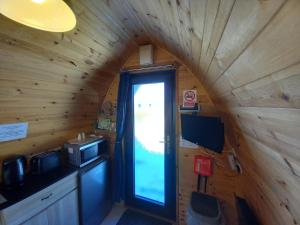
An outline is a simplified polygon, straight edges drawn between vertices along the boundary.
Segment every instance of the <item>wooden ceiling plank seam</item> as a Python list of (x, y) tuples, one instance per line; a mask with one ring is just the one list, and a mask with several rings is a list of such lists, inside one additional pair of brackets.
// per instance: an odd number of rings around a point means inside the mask
[[(1, 147), (3, 151), (0, 151), (0, 157), (4, 155), (11, 155), (10, 151), (11, 152), (21, 151), (25, 154), (31, 154), (34, 152), (43, 150), (51, 148), (53, 148), (53, 145), (60, 146), (64, 143), (66, 139), (74, 138), (77, 134), (83, 130), (89, 131), (91, 130), (90, 126), (84, 128), (82, 127), (76, 128), (71, 130), (67, 130), (55, 132), (50, 131), (49, 133), (38, 136), (20, 140), (21, 141), (13, 142), (6, 142), (1, 144)], [(50, 139), (48, 138), (51, 137)]]
[[(111, 44), (115, 43), (119, 43), (120, 47), (122, 42), (123, 43), (125, 43), (128, 39), (121, 38), (113, 33), (108, 33), (109, 29), (105, 24), (98, 20), (96, 24), (90, 24), (89, 21), (91, 20), (92, 16), (88, 14), (88, 15), (85, 13), (81, 13), (79, 16), (80, 19), (79, 22), (80, 30), (92, 37), (93, 42), (105, 48), (108, 54), (113, 50), (115, 50), (113, 45)], [(84, 26), (80, 26), (81, 24)]]
[(198, 74), (201, 76), (199, 77), (198, 75), (198, 80), (199, 78), (202, 83), (202, 79), (203, 80), (205, 75), (203, 73), (200, 66), (201, 58), (201, 57), (203, 53), (203, 46), (205, 35), (204, 37), (206, 28), (207, 12), (208, 4), (208, 0), (205, 0), (205, 11), (203, 21), (203, 27), (201, 41), (201, 49), (199, 49), (200, 52), (198, 61), (196, 63), (197, 67), (196, 65), (196, 74)]
[(141, 27), (147, 35), (148, 36), (151, 38), (152, 38), (152, 36), (147, 27), (148, 23), (145, 16), (143, 12), (141, 12), (139, 4), (131, 1), (132, 0), (126, 0), (125, 2), (127, 3), (128, 9), (130, 14), (138, 20), (136, 21), (144, 21), (139, 23), (141, 26)]
[[(299, 221), (300, 217), (297, 213), (297, 209), (300, 201), (299, 196), (299, 179), (291, 171), (289, 166), (280, 163), (280, 166), (275, 167), (273, 166), (270, 170), (270, 165), (275, 165), (271, 161), (279, 162), (278, 159), (283, 158), (278, 154), (277, 158), (273, 155), (268, 154), (265, 149), (268, 147), (258, 142), (254, 139), (246, 135), (246, 139), (249, 138), (249, 144), (255, 146), (250, 150), (253, 152), (259, 153), (259, 156), (254, 157), (257, 158), (257, 162), (261, 161), (260, 165), (263, 166), (261, 170), (256, 170), (256, 172), (261, 171), (265, 172), (269, 171), (273, 173), (274, 172), (273, 176), (264, 176), (265, 180), (269, 180), (269, 182), (274, 184), (269, 185), (273, 190), (276, 193), (280, 196), (279, 199), (284, 202), (285, 199), (289, 199), (289, 205), (294, 217)], [(282, 187), (283, 186), (278, 185), (276, 178), (280, 176), (282, 180), (285, 180), (286, 186)], [(270, 157), (266, 157), (266, 153)], [(269, 163), (265, 163), (268, 159)], [(292, 198), (295, 201), (291, 201)]]
[[(21, 35), (17, 35), (16, 34), (17, 38), (15, 38), (13, 42), (9, 42), (8, 44), (12, 45), (16, 44), (21, 41), (24, 45), (25, 44), (25, 42), (28, 47), (28, 49), (34, 47), (35, 49), (39, 48), (38, 49), (42, 50), (42, 52), (47, 52), (47, 54), (51, 53), (52, 55), (56, 55), (61, 57), (59, 58), (67, 58), (69, 59), (65, 61), (72, 62), (74, 62), (76, 67), (79, 62), (77, 61), (82, 61), (75, 58), (74, 59), (74, 54), (70, 53), (66, 53), (65, 51), (57, 51), (50, 47), (49, 45), (39, 44), (36, 42), (35, 41), (33, 45), (32, 41), (30, 44), (30, 40), (26, 38), (25, 39), (20, 36)], [(59, 44), (53, 44), (53, 46), (57, 46)], [(1, 34), (0, 36), (5, 36), (5, 34)], [(87, 57), (88, 57), (88, 55), (84, 56)], [(72, 57), (69, 56), (72, 55)], [(84, 61), (84, 60), (85, 59), (81, 60)], [(16, 35), (11, 35), (14, 36)], [(86, 66), (88, 66), (87, 64)]]
[(155, 0), (151, 1), (148, 1), (143, 4), (143, 7), (138, 8), (141, 10), (140, 13), (144, 17), (147, 22), (146, 27), (151, 33), (155, 33), (155, 35), (161, 46), (162, 46), (165, 48), (167, 47), (165, 38), (163, 34), (163, 29), (160, 28), (161, 26), (159, 14), (156, 10), (157, 9), (153, 8), (156, 3), (154, 5), (154, 1), (156, 2), (158, 2), (159, 1)]
[[(53, 63), (51, 64), (57, 63), (61, 64), (61, 67), (65, 67), (66, 69), (70, 69), (79, 71), (83, 73), (85, 68), (85, 67), (89, 67), (89, 65), (79, 63), (75, 60), (66, 56), (63, 56), (35, 45), (31, 45), (28, 43), (21, 40), (15, 39), (14, 40), (8, 39), (4, 35), (0, 35), (1, 44), (0, 42), (1, 49), (0, 54), (2, 55), (3, 59), (7, 61), (11, 58), (15, 58), (18, 57), (11, 53), (11, 49), (18, 47), (18, 49), (14, 51), (19, 54), (21, 55), (19, 56), (25, 59), (27, 54), (31, 57), (29, 58), (31, 59), (27, 58), (27, 61), (32, 60), (30, 61), (36, 60), (36, 62), (40, 62), (43, 61), (49, 63)], [(14, 64), (18, 65), (21, 61), (21, 63), (25, 64), (26, 63), (21, 60), (20, 62), (15, 61)], [(8, 57), (10, 58), (5, 58)]]
[[(65, 43), (69, 43), (67, 42), (61, 42), (60, 38), (57, 39), (60, 41), (56, 42), (58, 41), (55, 41), (56, 45), (55, 44), (56, 48), (59, 44)], [(86, 52), (89, 52), (85, 55), (86, 57), (90, 56), (90, 48), (86, 48), (86, 47), (87, 46), (83, 47), (87, 49), (86, 50)], [(28, 39), (21, 39), (25, 41)], [(81, 54), (84, 52), (79, 53)], [(20, 36), (17, 37), (20, 38)], [(41, 46), (44, 47), (44, 45)], [(50, 49), (53, 50), (53, 49), (54, 48)], [(56, 33), (55, 35), (57, 35)]]
[(63, 100), (67, 100), (68, 99), (70, 100), (76, 98), (91, 99), (98, 100), (98, 96), (97, 95), (79, 94), (71, 93), (59, 92), (43, 91), (43, 93), (40, 92), (40, 90), (28, 89), (27, 88), (17, 89), (10, 87), (6, 87), (8, 88), (1, 88), (0, 91), (0, 99), (4, 100), (6, 98), (14, 98), (21, 97), (26, 99), (27, 98), (31, 98), (35, 97), (45, 99), (50, 99), (59, 98)]
[(220, 1), (221, 0), (211, 0), (213, 1), (207, 0), (205, 17), (204, 20), (204, 26), (202, 44), (201, 48), (202, 46), (200, 57), (200, 59), (198, 63), (198, 71), (201, 71), (202, 76), (200, 81), (202, 82), (205, 78), (206, 75), (203, 73), (202, 66), (203, 59), (205, 58), (205, 53), (209, 44), (210, 39), (212, 31), (213, 24), (215, 20), (218, 7), (219, 7)]
[[(297, 144), (292, 144), (284, 142), (283, 141), (279, 134), (281, 134), (275, 131), (271, 130), (273, 128), (267, 128), (262, 125), (258, 126), (258, 125), (254, 127), (253, 125), (256, 120), (249, 120), (248, 118), (248, 121), (244, 119), (246, 117), (240, 117), (245, 120), (238, 122), (238, 123), (242, 131), (246, 134), (257, 140), (261, 143), (272, 148), (274, 152), (281, 154), (284, 158), (289, 159), (289, 161), (293, 162), (293, 165), (298, 165), (295, 167), (300, 167), (299, 158), (300, 158), (299, 154), (296, 153), (300, 151), (298, 146), (299, 142), (297, 139), (292, 140)], [(298, 168), (297, 170), (297, 174), (300, 175), (300, 171)], [(252, 124), (249, 122), (252, 121)], [(294, 130), (298, 130), (300, 129), (296, 129)], [(287, 149), (289, 150), (284, 150)]]
[(179, 22), (181, 33), (183, 34), (182, 38), (183, 37), (184, 50), (186, 58), (191, 58), (192, 54), (192, 48), (191, 43), (192, 37), (191, 26), (192, 28), (191, 15), (191, 11), (190, 0), (185, 0), (180, 2), (180, 5), (177, 4), (177, 13), (178, 17), (180, 24)]
[(169, 3), (165, 1), (157, 0), (158, 4), (153, 4), (154, 8), (155, 7), (154, 11), (158, 13), (156, 15), (158, 18), (158, 22), (157, 26), (162, 28), (161, 29), (160, 32), (162, 32), (163, 36), (164, 40), (163, 38), (164, 45), (168, 48), (176, 48), (176, 46), (172, 36), (176, 34), (176, 32), (172, 32), (173, 28), (173, 25), (171, 28), (171, 23), (169, 19), (169, 15), (168, 10), (164, 10), (165, 7), (168, 7), (165, 5)]
[[(223, 37), (225, 30), (232, 15), (232, 12), (234, 8), (236, 5), (237, 0), (234, 0), (234, 1), (231, 8), (229, 13), (226, 19), (225, 25), (224, 25), (219, 39), (218, 39), (216, 47), (214, 49), (213, 54), (210, 60), (208, 61), (210, 61), (206, 70), (204, 73), (208, 75), (210, 74), (208, 73), (214, 58), (215, 58), (217, 50), (219, 47), (221, 41)], [(210, 48), (211, 42), (210, 43), (208, 48)], [(206, 79), (203, 81), (205, 82), (208, 80)], [(206, 77), (208, 77), (207, 75)]]
[[(127, 40), (131, 39), (131, 38), (133, 34), (128, 33), (128, 32), (123, 29), (123, 23), (118, 19), (116, 20), (114, 16), (110, 13), (109, 7), (107, 7), (105, 1), (101, 1), (99, 2), (98, 0), (94, 1), (95, 0), (90, 0), (91, 5), (92, 7), (90, 8), (96, 11), (94, 11), (95, 16), (101, 15), (101, 18), (104, 19), (103, 21), (109, 29), (113, 29), (117, 28), (117, 32), (114, 32), (118, 35), (123, 34), (126, 38)], [(111, 26), (113, 24), (116, 26)], [(119, 37), (122, 39), (122, 38), (120, 35)]]
[[(164, 37), (162, 34), (161, 30), (156, 30), (160, 27), (156, 24), (159, 18), (150, 10), (151, 4), (149, 4), (154, 2), (152, 1), (148, 1), (142, 5), (141, 2), (137, 0), (138, 1), (133, 1), (135, 6), (137, 6), (134, 8), (138, 11), (134, 13), (136, 14), (139, 13), (139, 17), (143, 18), (142, 19), (142, 21), (147, 22), (145, 23), (145, 27), (150, 35), (151, 37), (152, 35), (154, 39), (154, 43), (159, 43), (159, 45), (164, 47), (165, 49), (166, 47), (166, 42)], [(132, 6), (132, 2), (131, 0), (131, 4)], [(139, 2), (139, 4), (136, 3)]]
[[(187, 56), (185, 50), (185, 43), (186, 39), (185, 35), (186, 33), (184, 28), (182, 31), (182, 27), (184, 22), (181, 17), (181, 11), (182, 13), (181, 5), (181, 1), (173, 0), (171, 5), (168, 6), (171, 8), (171, 12), (173, 19), (174, 23), (175, 21), (175, 26), (177, 30), (179, 40), (178, 38), (178, 42), (179, 44), (178, 46), (180, 54), (184, 56)], [(182, 57), (185, 58), (187, 57)]]
[[(223, 69), (214, 70), (207, 73), (211, 76), (210, 83), (213, 85), (226, 71), (230, 66), (249, 46), (260, 34), (268, 25), (288, 0), (277, 1), (275, 5), (273, 2), (243, 1), (237, 1), (237, 6), (233, 10), (231, 17), (225, 30), (224, 38), (222, 38), (219, 48), (217, 49), (215, 61), (218, 66), (215, 66)], [(231, 36), (233, 32), (236, 33), (238, 32), (238, 40), (229, 36)], [(237, 47), (233, 46), (230, 41), (234, 42), (234, 44), (238, 43)], [(225, 49), (230, 53), (224, 55)], [(246, 37), (246, 32), (248, 33), (248, 29), (250, 33)], [(233, 59), (227, 58), (228, 54)], [(260, 10), (257, 16), (257, 8)], [(247, 26), (247, 30), (244, 30), (244, 26)], [(235, 51), (239, 47), (240, 51)], [(243, 16), (241, 21), (241, 16)], [(243, 37), (244, 39), (239, 38)], [(252, 14), (256, 13), (255, 15)], [(227, 47), (230, 46), (231, 48)]]
[(162, 9), (162, 13), (160, 14), (161, 16), (162, 14), (164, 23), (162, 23), (164, 30), (167, 30), (167, 37), (166, 37), (169, 50), (170, 49), (176, 49), (177, 47), (176, 41), (175, 40), (179, 38), (178, 35), (176, 28), (173, 26), (172, 21), (172, 15), (173, 14), (169, 13), (168, 7), (169, 9), (169, 3), (172, 4), (170, 0), (170, 2), (163, 0), (159, 0), (161, 11)]
[[(110, 6), (114, 15), (118, 16), (119, 19), (128, 31), (128, 33), (132, 33), (132, 35), (135, 39), (137, 34), (138, 36), (142, 35), (144, 32), (144, 30), (139, 28), (142, 27), (140, 20), (137, 20), (130, 7), (127, 1), (128, 0), (115, 0), (110, 2)], [(119, 7), (122, 3), (122, 7), (123, 8)]]
[(212, 26), (212, 31), (211, 35), (206, 51), (204, 52), (205, 56), (205, 58), (203, 58), (202, 63), (201, 69), (204, 73), (206, 75), (204, 78), (203, 82), (206, 82), (207, 74), (209, 67), (221, 40), (225, 29), (229, 19), (234, 6), (235, 6), (236, 0), (226, 1), (221, 0), (219, 3), (217, 8), (217, 12)]
[[(4, 54), (4, 56), (1, 51), (0, 54), (5, 59), (1, 62), (6, 63), (1, 66), (0, 70), (4, 72), (7, 71), (8, 73), (10, 69), (16, 72), (24, 70), (24, 73), (29, 72), (32, 68), (36, 68), (36, 64), (42, 69), (39, 71), (33, 71), (32, 74), (46, 74), (50, 77), (43, 77), (43, 79), (47, 79), (56, 77), (62, 79), (68, 78), (73, 79), (71, 78), (78, 79), (82, 77), (82, 76), (86, 77), (90, 75), (90, 68), (81, 69), (81, 67), (75, 66), (68, 61), (64, 60), (64, 62), (57, 58), (51, 57), (46, 58), (46, 62), (40, 59), (44, 57), (39, 57), (39, 55), (32, 54), (26, 51), (21, 52), (15, 52), (14, 56), (10, 59), (11, 55)], [(30, 60), (28, 60), (28, 57), (24, 57), (24, 52), (28, 56), (30, 56)], [(52, 73), (53, 69), (59, 70), (62, 72), (53, 72)], [(19, 61), (17, 64), (17, 59)], [(9, 50), (7, 53), (9, 54)], [(11, 61), (14, 60), (14, 62)]]
[[(55, 91), (70, 92), (79, 92), (77, 91), (93, 94), (97, 92), (94, 89), (93, 91), (89, 89), (84, 86), (78, 87), (76, 84), (76, 86), (64, 83), (64, 84), (46, 82), (42, 81), (34, 82), (36, 81), (21, 80), (16, 82), (13, 78), (12, 80), (6, 79), (2, 79), (1, 77), (0, 82), (1, 80), (0, 87), (11, 86), (21, 90), (23, 88), (21, 87), (26, 87), (38, 90), (47, 90), (51, 91), (51, 90)], [(107, 86), (103, 86), (104, 91), (106, 87)]]
[[(300, 2), (296, 0), (292, 0), (287, 2), (284, 6), (268, 26), (261, 34), (228, 70), (228, 79), (234, 88), (250, 82), (265, 75), (278, 70), (296, 62), (300, 60), (300, 48), (297, 44), (300, 37), (300, 20), (294, 19), (298, 17), (300, 8)], [(283, 38), (289, 40), (289, 46), (282, 42)], [(238, 68), (243, 67), (243, 73), (237, 74)], [(276, 45), (276, 48), (273, 46)]]
[(264, 31), (269, 25), (276, 17), (277, 15), (288, 1), (287, 0), (282, 3), (282, 4), (265, 24), (257, 33), (245, 46), (229, 64), (217, 78), (211, 82), (211, 85), (214, 86), (216, 82), (217, 82), (225, 75), (227, 71), (238, 59), (252, 44)]
[(180, 49), (179, 51), (178, 45), (176, 40), (179, 40), (179, 36), (177, 30), (173, 24), (172, 25), (173, 19), (173, 15), (171, 11), (170, 13), (170, 4), (172, 4), (172, 1), (170, 1), (160, 0), (159, 3), (160, 1), (161, 8), (163, 12), (162, 14), (164, 15), (164, 20), (166, 24), (164, 25), (163, 30), (168, 30), (166, 40), (167, 47), (173, 54), (178, 55), (180, 54)]
[[(286, 224), (287, 221), (289, 221), (288, 224), (292, 224), (294, 222), (294, 218), (288, 210), (282, 203), (286, 201), (280, 201), (277, 196), (277, 194), (273, 192), (272, 187), (271, 189), (270, 184), (266, 183), (264, 179), (257, 175), (259, 169), (253, 169), (249, 166), (249, 163), (243, 163), (247, 168), (245, 173), (248, 173), (244, 176), (250, 179), (254, 179), (256, 183), (251, 183), (246, 186), (246, 188), (252, 188), (246, 193), (246, 197), (254, 207), (254, 211), (260, 216), (261, 223), (270, 225), (270, 224), (274, 225), (281, 224)], [(281, 213), (274, 213), (272, 209), (276, 209)], [(268, 214), (265, 213), (266, 207), (269, 207)], [(261, 204), (265, 203), (266, 205), (261, 208)], [(249, 198), (249, 194), (256, 195)], [(258, 201), (257, 203), (253, 203), (254, 200)], [(255, 165), (254, 161), (252, 165)], [(275, 222), (273, 221), (275, 218)], [(271, 216), (268, 215), (271, 214)]]
[[(111, 15), (107, 15), (110, 11), (105, 5), (107, 4), (103, 1), (99, 1), (95, 2), (93, 0), (89, 0), (84, 3), (79, 1), (77, 6), (81, 6), (83, 8), (88, 9), (91, 14), (92, 15), (102, 24), (103, 24), (106, 29), (111, 30), (113, 34), (120, 38), (124, 40), (126, 40), (130, 39), (130, 34), (122, 29), (122, 25), (121, 21), (114, 20)], [(112, 26), (112, 24), (114, 25), (116, 26)]]
[[(264, 80), (265, 78), (272, 77), (273, 74), (277, 74), (281, 72), (287, 71), (289, 68), (293, 67), (298, 64), (300, 63), (300, 61), (295, 61), (297, 62), (293, 62), (285, 67), (281, 68), (276, 71), (273, 71), (270, 73), (253, 80), (248, 83), (246, 83), (240, 86), (234, 87), (233, 87), (230, 82), (230, 86), (229, 90), (221, 91), (219, 92), (220, 96), (226, 95), (228, 91), (229, 92), (234, 94), (234, 90), (242, 88), (248, 85), (250, 85), (260, 81)], [(224, 84), (224, 81), (222, 77), (222, 80), (218, 81), (218, 83), (220, 83)], [(216, 84), (217, 86), (217, 83)]]
[[(95, 65), (91, 68), (91, 65), (86, 63), (82, 63), (76, 59), (70, 58), (68, 56), (60, 55), (59, 53), (48, 50), (39, 46), (30, 44), (25, 41), (14, 39), (15, 40), (6, 39), (7, 36), (3, 35), (0, 35), (0, 39), (4, 40), (4, 42), (8, 44), (3, 46), (1, 41), (2, 50), (1, 48), (0, 54), (4, 53), (3, 49), (8, 49), (15, 48), (15, 46), (19, 46), (18, 51), (26, 53), (26, 56), (30, 51), (31, 57), (29, 58), (24, 57), (24, 60), (18, 61), (18, 65), (17, 63), (16, 66), (19, 66), (20, 63), (25, 63), (26, 66), (26, 61), (34, 59), (39, 59), (38, 64), (40, 64), (40, 59), (42, 58), (40, 57), (48, 59), (45, 62), (51, 63), (48, 65), (52, 65), (52, 64), (57, 62), (60, 64), (62, 64), (60, 69), (63, 67), (75, 70), (80, 71), (83, 73), (81, 74), (86, 74), (92, 70)], [(7, 56), (10, 56), (8, 55), (4, 56), (3, 55), (3, 60), (8, 60)], [(44, 67), (43, 69), (48, 69), (48, 67)], [(7, 52), (7, 54), (11, 54), (11, 52)], [(14, 55), (15, 59), (16, 55)], [(105, 64), (105, 62), (101, 63)], [(15, 63), (17, 62), (12, 62)]]
[[(64, 84), (67, 83), (74, 86), (75, 85), (82, 85), (83, 81), (88, 83), (91, 84), (98, 84), (101, 86), (105, 85), (103, 86), (109, 85), (110, 79), (106, 78), (100, 78), (99, 76), (88, 78), (85, 77), (88, 75), (79, 76), (75, 78), (70, 77), (67, 75), (63, 75), (62, 73), (59, 77), (59, 74), (54, 74), (54, 75), (49, 72), (37, 72), (33, 73), (31, 72), (31, 68), (27, 68), (23, 67), (17, 70), (13, 70), (13, 74), (7, 78), (7, 77), (2, 78), (5, 79), (11, 79), (31, 80), (36, 84), (34, 85), (38, 86), (38, 81), (49, 82), (60, 84)], [(10, 67), (8, 68), (1, 68), (0, 71), (3, 75), (7, 74), (11, 71)], [(58, 67), (54, 67), (54, 69), (56, 68)]]
[[(300, 37), (299, 0), (254, 1), (240, 0), (155, 0), (151, 1), (131, 0), (112, 0), (108, 1), (86, 0), (74, 2), (78, 23), (76, 29), (67, 33), (48, 33), (27, 28), (0, 16), (0, 103), (7, 106), (0, 108), (0, 117), (2, 121), (8, 122), (28, 120), (32, 124), (29, 140), (1, 145), (1, 149), (10, 146), (13, 151), (17, 151), (19, 144), (24, 152), (29, 153), (29, 149), (38, 151), (53, 144), (62, 144), (66, 137), (75, 137), (80, 130), (92, 130), (101, 104), (110, 86), (109, 83), (117, 77), (118, 70), (124, 63), (133, 50), (137, 50), (139, 44), (151, 43), (166, 49), (177, 57), (175, 61), (187, 65), (204, 85), (210, 93), (209, 98), (203, 93), (199, 93), (200, 103), (205, 109), (202, 114), (222, 116), (226, 125), (226, 134), (238, 153), (245, 173), (240, 176), (242, 187), (236, 189), (236, 193), (242, 193), (263, 223), (272, 225), (300, 223), (299, 203), (300, 161), (300, 119), (300, 91), (299, 87), (300, 49), (299, 41)], [(236, 184), (231, 184), (235, 179), (228, 179), (229, 186), (222, 191), (217, 187), (210, 188), (210, 194), (222, 195), (225, 201), (231, 198), (231, 188), (236, 188)], [(185, 179), (181, 180), (181, 184), (188, 182), (189, 186), (180, 189), (183, 204), (187, 204), (188, 194), (196, 184)], [(222, 184), (225, 179), (212, 179), (212, 184)], [(181, 207), (180, 218), (184, 218), (187, 209)], [(186, 87), (193, 88), (193, 80), (187, 80)], [(41, 135), (37, 127), (41, 122), (44, 126)], [(139, 66), (138, 55), (131, 63)], [(229, 173), (222, 171), (217, 175), (226, 177)], [(5, 149), (1, 154), (0, 158), (10, 153)], [(184, 163), (189, 160), (182, 155)], [(162, 61), (167, 62), (164, 55)], [(264, 216), (266, 210), (271, 211)], [(77, 124), (71, 123), (78, 120)]]
[(243, 106), (260, 106), (274, 108), (283, 108), (281, 107), (289, 108), (300, 108), (299, 98), (300, 94), (299, 92), (300, 80), (299, 81), (300, 75), (298, 74), (293, 74), (285, 78), (278, 80), (272, 76), (265, 78), (254, 83), (250, 83), (250, 84), (246, 86), (232, 91), (236, 99), (230, 99), (228, 103)]
[(193, 66), (196, 70), (198, 69), (195, 65), (200, 61), (201, 55), (202, 44), (204, 28), (205, 16), (206, 10), (207, 0), (203, 1), (193, 0), (191, 2), (191, 20), (192, 28), (191, 26), (192, 32), (192, 38), (191, 42), (192, 50), (192, 62)]
[(172, 52), (178, 54), (184, 51), (180, 50), (182, 46), (178, 45), (174, 45), (174, 40), (177, 41), (175, 40), (179, 41), (180, 40), (180, 36), (177, 30), (177, 27), (173, 25), (172, 26), (172, 22), (176, 20), (175, 16), (174, 18), (174, 13), (172, 9), (174, 4), (176, 4), (175, 1), (159, 1), (162, 3), (162, 7), (164, 11), (164, 14), (167, 15), (167, 24), (168, 28), (163, 28), (162, 31), (166, 30), (170, 30), (171, 34), (171, 40), (173, 41), (171, 45), (169, 44), (169, 40), (166, 34), (166, 38), (163, 37), (164, 42), (163, 43), (163, 44), (159, 42), (156, 42), (160, 47), (170, 49), (171, 51)]

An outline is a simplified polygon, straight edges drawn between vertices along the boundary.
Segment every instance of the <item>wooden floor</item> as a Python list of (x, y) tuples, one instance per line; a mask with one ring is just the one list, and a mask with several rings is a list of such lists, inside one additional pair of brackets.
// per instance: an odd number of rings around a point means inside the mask
[(122, 215), (125, 211), (126, 209), (125, 207), (121, 205), (117, 205), (115, 204), (113, 208), (109, 214), (101, 224), (102, 225), (113, 225), (117, 224), (117, 223)]
[[(115, 204), (112, 209), (110, 213), (109, 214), (100, 225), (116, 225), (119, 220), (125, 211), (126, 211), (127, 207), (123, 205), (119, 204)], [(165, 220), (165, 219), (158, 216), (152, 215), (145, 212), (143, 212), (139, 210), (133, 209), (134, 210), (141, 212), (150, 216), (156, 217), (156, 218), (160, 219)], [(169, 221), (167, 222), (171, 222), (171, 223), (173, 222)], [(172, 224), (175, 225), (175, 224), (176, 223)]]

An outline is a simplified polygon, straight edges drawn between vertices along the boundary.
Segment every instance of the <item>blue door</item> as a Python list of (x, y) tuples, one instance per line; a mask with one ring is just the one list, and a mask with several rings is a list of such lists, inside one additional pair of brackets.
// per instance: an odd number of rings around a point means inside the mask
[(141, 74), (132, 74), (131, 78), (130, 116), (130, 124), (126, 139), (127, 144), (126, 151), (126, 185), (127, 189), (126, 196), (126, 201), (128, 205), (154, 213), (174, 220), (176, 216), (176, 184), (175, 179), (176, 175), (175, 162), (175, 123), (174, 110), (175, 70), (168, 71), (150, 72)]

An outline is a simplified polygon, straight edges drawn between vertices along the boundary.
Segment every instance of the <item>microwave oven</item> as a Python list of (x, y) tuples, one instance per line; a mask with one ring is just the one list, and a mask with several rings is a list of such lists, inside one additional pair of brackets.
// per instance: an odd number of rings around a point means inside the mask
[(101, 157), (102, 154), (106, 153), (106, 140), (98, 138), (87, 138), (86, 140), (81, 141), (73, 140), (68, 142), (70, 143), (65, 144), (65, 149), (67, 150), (68, 160), (69, 163), (77, 167), (82, 167), (97, 159)]

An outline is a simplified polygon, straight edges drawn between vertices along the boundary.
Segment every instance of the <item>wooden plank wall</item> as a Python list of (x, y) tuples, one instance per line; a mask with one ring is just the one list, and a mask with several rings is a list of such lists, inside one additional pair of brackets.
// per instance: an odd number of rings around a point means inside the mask
[[(180, 115), (177, 111), (177, 154), (178, 160), (177, 164), (178, 172), (178, 213), (179, 217), (178, 220), (180, 225), (186, 225), (186, 214), (191, 192), (196, 190), (197, 177), (193, 172), (193, 164), (194, 156), (199, 154), (212, 156), (215, 160), (215, 165), (214, 176), (208, 179), (208, 193), (216, 196), (223, 200), (225, 203), (224, 207), (228, 224), (232, 225), (237, 224), (235, 204), (234, 203), (234, 194), (239, 194), (236, 186), (238, 174), (230, 170), (227, 159), (227, 155), (231, 150), (230, 146), (227, 143), (223, 154), (214, 154), (203, 148), (193, 149), (183, 148), (179, 146), (180, 126)], [(190, 72), (186, 66), (179, 62), (176, 58), (166, 51), (160, 48), (155, 48), (154, 53), (154, 62), (156, 65), (171, 64), (177, 64), (178, 66), (177, 72), (176, 105), (177, 109), (181, 103), (182, 105), (182, 91), (188, 89), (196, 89), (198, 93), (199, 103), (201, 106), (201, 115), (218, 116), (215, 107), (207, 93), (197, 78)], [(116, 106), (119, 76), (116, 76), (103, 102), (109, 101), (112, 102), (114, 106)], [(123, 67), (126, 68), (139, 68), (139, 56), (138, 51), (134, 51)], [(109, 136), (114, 140), (114, 133), (105, 133)], [(113, 116), (112, 120), (116, 120)]]
[(22, 140), (0, 143), (0, 162), (9, 155), (18, 154), (26, 154), (41, 151), (61, 145), (69, 138), (74, 138), (78, 132), (93, 130), (96, 120), (99, 106), (126, 54), (125, 50), (130, 44), (130, 35), (124, 33), (120, 24), (116, 20), (113, 27), (107, 22), (111, 20), (107, 14), (103, 14), (101, 18), (97, 17), (94, 6), (90, 2), (78, 1), (72, 5), (77, 17), (77, 25), (75, 29), (66, 33), (54, 33), (36, 30), (19, 24), (1, 15), (0, 16), (0, 124), (29, 121), (29, 130), (28, 137)]
[[(227, 124), (226, 129), (229, 140), (238, 153), (244, 169), (245, 180), (241, 183), (246, 197), (263, 225), (300, 224), (299, 174), (300, 128), (299, 124), (300, 18), (300, 0), (161, 0), (111, 0), (107, 1), (91, 0), (71, 1), (78, 20), (77, 28), (71, 32), (60, 34), (37, 31), (17, 24), (0, 15), (0, 122), (30, 121), (31, 126), (30, 137), (23, 141), (0, 144), (0, 158), (18, 152), (36, 151), (62, 143), (67, 136), (73, 136), (83, 127), (89, 127), (96, 115), (97, 103), (100, 103), (113, 76), (129, 53), (147, 39), (167, 50), (185, 63), (203, 84)], [(78, 107), (87, 115), (88, 119), (79, 119)], [(40, 120), (45, 125), (40, 127), (36, 120)], [(93, 104), (85, 105), (87, 101)], [(78, 122), (75, 128), (74, 121)]]
[(210, 95), (213, 101), (227, 123), (226, 129), (232, 144), (238, 153), (244, 169), (244, 181), (240, 183), (244, 188), (244, 195), (258, 216), (261, 223), (265, 225), (300, 224), (299, 196), (300, 136), (299, 116), (300, 76), (300, 0), (271, 0), (267, 1), (253, 0), (184, 0), (154, 1), (127, 0), (130, 10), (125, 13), (135, 16), (137, 21), (141, 21), (144, 32), (150, 37), (152, 41), (167, 49), (183, 61), (198, 77)]

